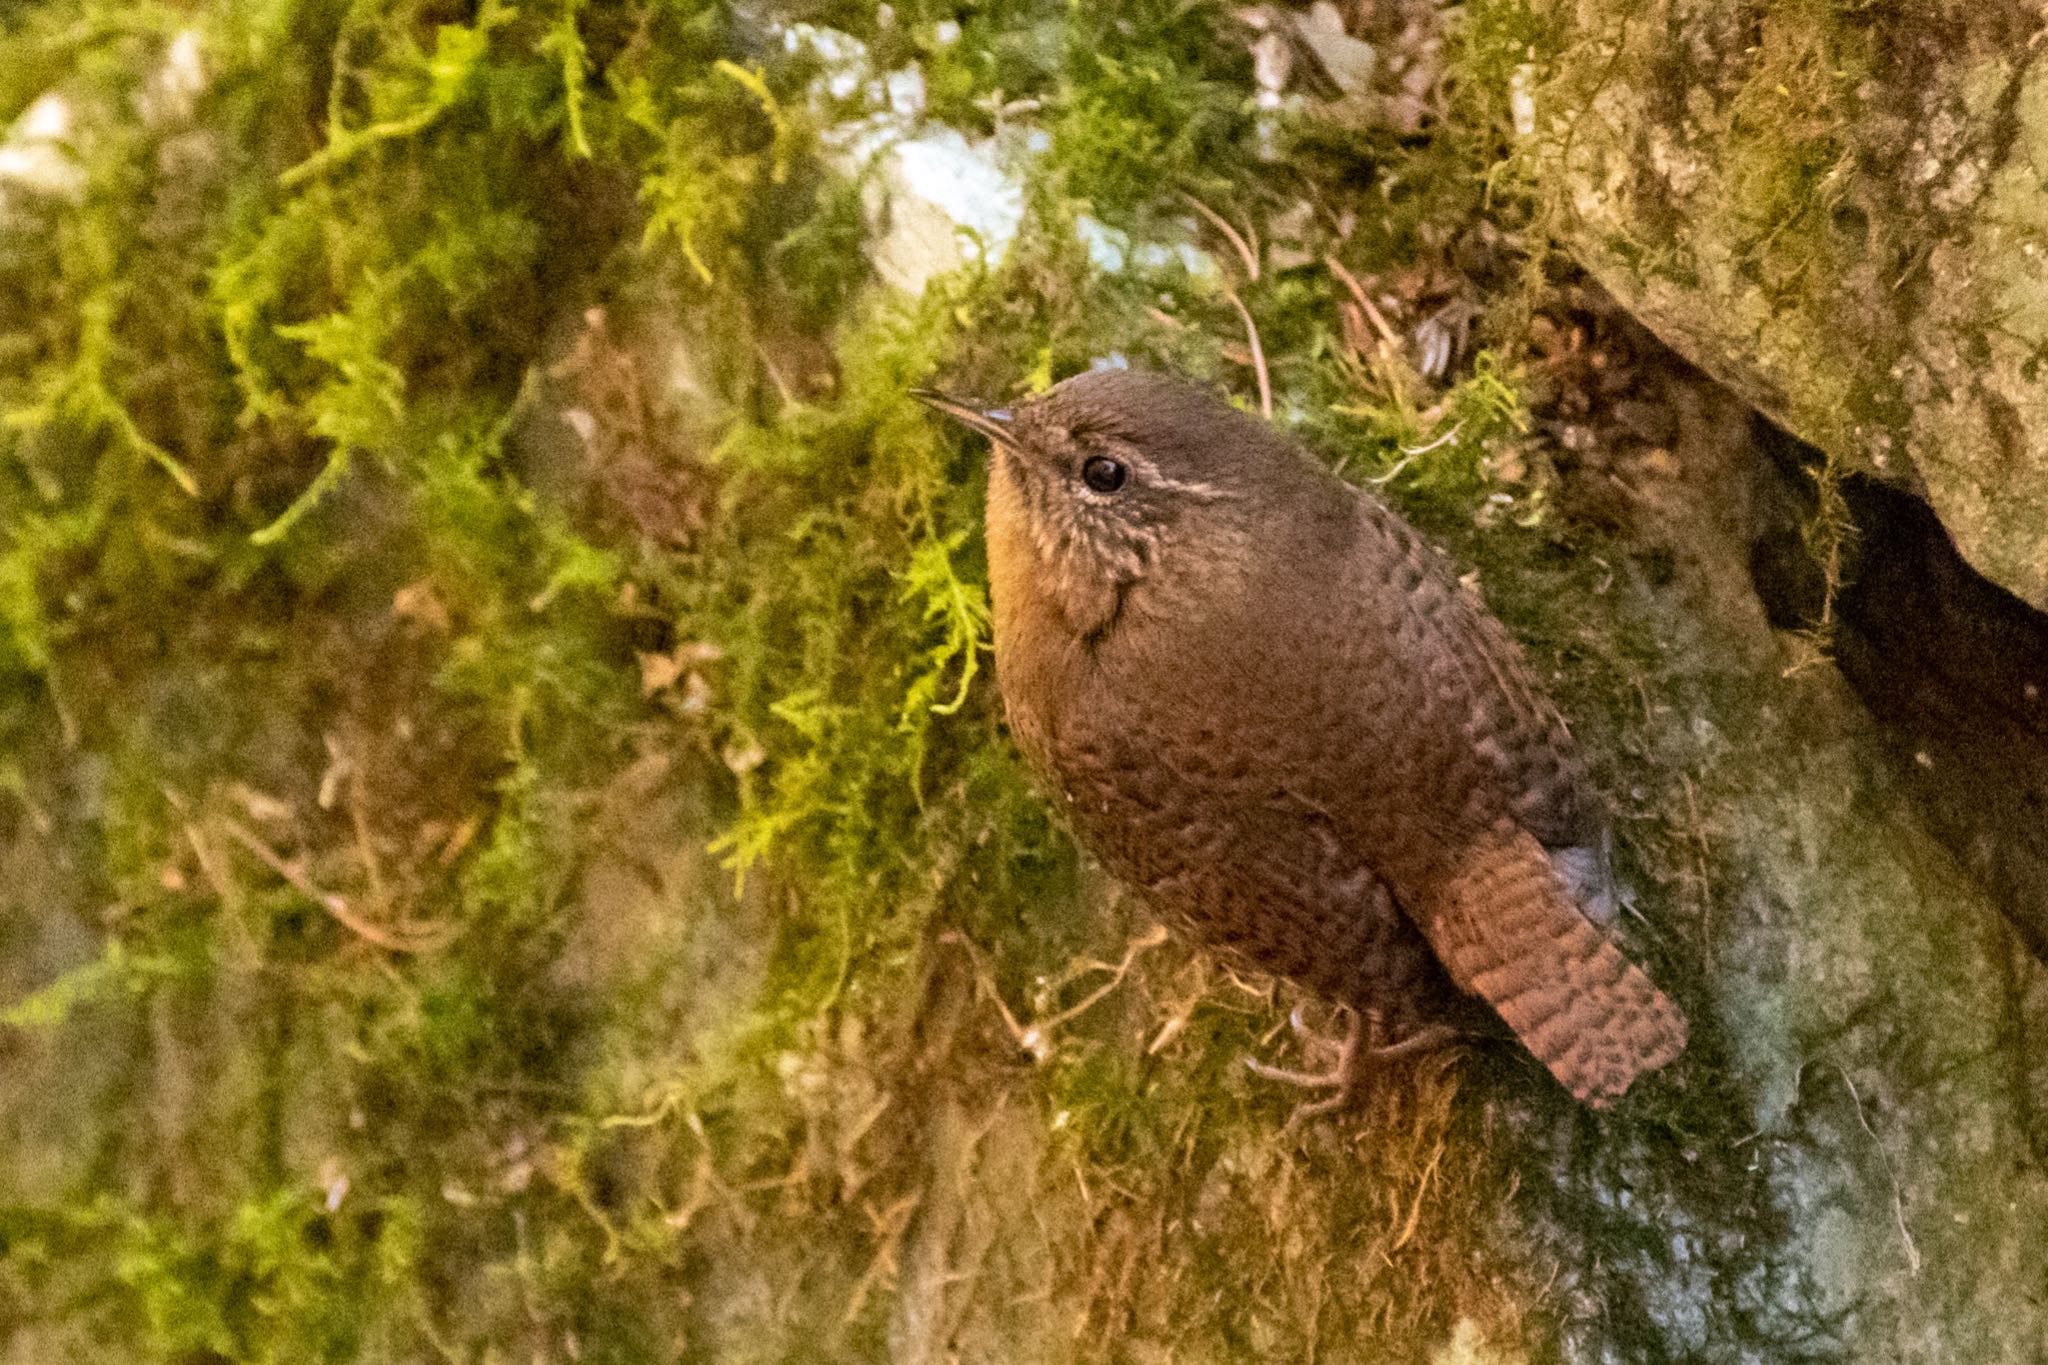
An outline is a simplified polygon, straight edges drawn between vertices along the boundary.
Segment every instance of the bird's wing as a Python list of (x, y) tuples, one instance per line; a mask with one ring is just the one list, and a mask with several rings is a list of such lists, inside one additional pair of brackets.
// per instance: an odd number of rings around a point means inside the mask
[[(1588, 901), (1605, 891), (1604, 822), (1590, 799), (1563, 720), (1536, 686), (1512, 638), (1457, 581), (1448, 561), (1391, 513), (1363, 495), (1364, 535), (1379, 538), (1360, 555), (1382, 576), (1375, 599), (1391, 610), (1415, 710), (1408, 732), (1432, 751), (1409, 755), (1415, 771), (1449, 778), (1424, 787), (1442, 807), (1428, 812), (1442, 840), (1428, 860), (1389, 855), (1382, 872), (1456, 984), (1489, 1003), (1560, 1081), (1582, 1100), (1598, 1106), (1618, 1097), (1639, 1074), (1667, 1063), (1686, 1046), (1684, 1015), (1588, 916)], [(1590, 846), (1595, 854), (1591, 874), (1557, 853)]]
[(1561, 1084), (1586, 1104), (1601, 1108), (1624, 1093), (1637, 1076), (1674, 1060), (1687, 1044), (1687, 1023), (1680, 1009), (1572, 904), (1543, 850), (1530, 834), (1506, 822), (1462, 848), (1453, 874), (1420, 894), (1415, 918), (1455, 983), (1487, 1001)]
[(1518, 823), (1553, 850), (1603, 845), (1606, 823), (1591, 795), (1563, 716), (1535, 684), (1521, 649), (1503, 627), (1458, 580), (1451, 562), (1414, 530), (1369, 495), (1359, 495), (1363, 535), (1377, 541), (1369, 553), (1393, 577), (1405, 629), (1417, 639), (1435, 704), (1456, 717), (1475, 753), (1486, 762)]

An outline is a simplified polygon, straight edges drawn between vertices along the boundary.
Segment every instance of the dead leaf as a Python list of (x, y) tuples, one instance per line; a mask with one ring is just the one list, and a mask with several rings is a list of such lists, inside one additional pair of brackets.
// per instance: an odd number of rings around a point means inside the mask
[(398, 589), (393, 597), (392, 608), (394, 616), (446, 634), (452, 629), (452, 619), (446, 607), (439, 599), (431, 580), (422, 579)]

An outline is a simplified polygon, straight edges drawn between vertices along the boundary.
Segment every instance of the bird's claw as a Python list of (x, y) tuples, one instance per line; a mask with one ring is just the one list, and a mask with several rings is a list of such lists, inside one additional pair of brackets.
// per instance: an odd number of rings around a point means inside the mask
[(1369, 1074), (1383, 1063), (1440, 1046), (1459, 1037), (1457, 1030), (1445, 1025), (1428, 1026), (1391, 1043), (1379, 1043), (1375, 1037), (1377, 1021), (1356, 1010), (1346, 1009), (1351, 1022), (1344, 1038), (1338, 1043), (1307, 1029), (1298, 1006), (1289, 1016), (1290, 1026), (1307, 1048), (1336, 1049), (1337, 1059), (1330, 1068), (1322, 1072), (1285, 1069), (1248, 1056), (1245, 1060), (1248, 1070), (1264, 1079), (1310, 1089), (1333, 1089), (1333, 1095), (1297, 1106), (1283, 1131), (1291, 1131), (1304, 1120), (1347, 1108), (1358, 1097)]
[(1248, 1070), (1263, 1079), (1304, 1088), (1320, 1089), (1343, 1085), (1344, 1079), (1335, 1068), (1322, 1072), (1313, 1072), (1290, 1069), (1270, 1064), (1253, 1057), (1247, 1057), (1243, 1060)]
[[(1305, 1051), (1328, 1054), (1340, 1054), (1346, 1040), (1332, 1038), (1312, 1028), (1305, 1018), (1305, 1004), (1297, 1004), (1288, 1015), (1289, 1028)], [(1289, 1075), (1299, 1075), (1304, 1073), (1285, 1073)]]

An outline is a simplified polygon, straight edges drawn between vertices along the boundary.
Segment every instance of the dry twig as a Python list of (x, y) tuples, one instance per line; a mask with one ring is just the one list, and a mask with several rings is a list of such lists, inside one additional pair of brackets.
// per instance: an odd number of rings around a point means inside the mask
[(247, 827), (225, 816), (219, 822), (223, 831), (300, 893), (357, 936), (374, 945), (393, 952), (418, 953), (434, 951), (446, 946), (458, 931), (450, 925), (399, 924), (388, 928), (360, 917), (341, 895), (320, 890), (297, 863), (286, 859)]
[(1222, 233), (1232, 245), (1245, 265), (1248, 283), (1258, 283), (1260, 276), (1259, 255), (1256, 244), (1256, 227), (1250, 228), (1251, 239), (1240, 233), (1231, 223), (1192, 194), (1183, 193), (1182, 197), (1199, 213)]
[(1234, 290), (1226, 289), (1225, 296), (1241, 316), (1248, 337), (1251, 363), (1256, 375), (1259, 390), (1261, 415), (1270, 422), (1272, 415), (1272, 398), (1270, 378), (1259, 334), (1254, 319)]
[(1023, 1025), (1007, 1006), (972, 942), (959, 933), (948, 933), (944, 940), (958, 943), (967, 954), (973, 967), (978, 989), (995, 1004), (1009, 1033), (1020, 1048), (1040, 1061), (1051, 1052), (1051, 1032), (1078, 1017), (1106, 997), (1120, 985), (1139, 956), (1167, 941), (1167, 934), (1163, 926), (1155, 924), (1143, 934), (1129, 941), (1121, 961), (1113, 966), (1102, 962), (1087, 963), (1076, 975), (1097, 971), (1109, 972), (1109, 979), (1073, 1005), (1044, 1019)]

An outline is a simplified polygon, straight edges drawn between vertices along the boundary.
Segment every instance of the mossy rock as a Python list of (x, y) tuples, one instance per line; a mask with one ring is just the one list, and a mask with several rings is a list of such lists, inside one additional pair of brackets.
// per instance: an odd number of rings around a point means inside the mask
[(1528, 96), (1516, 124), (1520, 151), (1573, 255), (1668, 344), (1844, 466), (1872, 471), (1923, 492), (1975, 568), (2036, 606), (2048, 606), (2048, 131), (2048, 67), (2040, 59), (2040, 9), (2021, 0), (1918, 4), (1711, 0), (1520, 0), (1490, 7), (1486, 22), (1529, 40), (1500, 76)]
[[(1512, 317), (1440, 383), (1343, 327), (1350, 289), (1322, 261), (1390, 279), (1497, 211), (1499, 241), (1528, 226), (1490, 111), (1541, 33), (1495, 3), (1462, 31), (1445, 124), (1430, 138), (1267, 117), (1233, 8), (1218, 2), (752, 5), (248, 2), (205, 12), (61, 0), (0, 7), (0, 115), (56, 90), (77, 113), (72, 188), (9, 201), (0, 239), (0, 1120), (0, 1321), (10, 1358), (99, 1360), (2032, 1361), (2048, 1212), (2033, 1119), (2042, 991), (1879, 768), (1867, 718), (1763, 626), (1722, 523), (1743, 434), (1724, 397), (1682, 414), (1691, 484), (1628, 533), (1564, 518)], [(1359, 1111), (1298, 1131), (1241, 1059), (1283, 1051), (1290, 997), (1165, 941), (1087, 867), (1022, 774), (988, 683), (980, 460), (904, 394), (934, 379), (995, 397), (1115, 355), (1196, 373), (1259, 402), (1247, 326), (1262, 336), (1275, 414), (1327, 461), (1376, 486), (1478, 573), (1594, 754), (1638, 900), (1621, 931), (1693, 1013), (1693, 1049), (1606, 1115), (1582, 1111), (1519, 1051), (1482, 1047), (1390, 1074)], [(923, 78), (931, 132), (1029, 152), (1007, 251), (959, 251), (909, 299), (870, 269), (877, 185), (838, 138), (893, 97), (836, 81), (797, 25)], [(1750, 172), (1760, 201), (1791, 205), (1836, 153), (1815, 133), (1793, 173)], [(180, 101), (140, 100), (183, 44), (206, 77)], [(1271, 245), (1258, 278), (1189, 197)], [(1090, 265), (1085, 219), (1131, 268)]]

